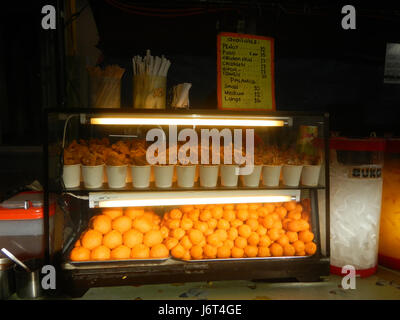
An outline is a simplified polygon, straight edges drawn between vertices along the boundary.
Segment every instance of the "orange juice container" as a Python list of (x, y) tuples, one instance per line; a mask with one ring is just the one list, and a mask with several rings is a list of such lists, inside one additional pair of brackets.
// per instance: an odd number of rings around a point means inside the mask
[(383, 182), (382, 201), (380, 227), (379, 246), (379, 264), (386, 266), (390, 268), (400, 270), (400, 139), (390, 139), (386, 141), (386, 148), (384, 156), (385, 165), (383, 169)]

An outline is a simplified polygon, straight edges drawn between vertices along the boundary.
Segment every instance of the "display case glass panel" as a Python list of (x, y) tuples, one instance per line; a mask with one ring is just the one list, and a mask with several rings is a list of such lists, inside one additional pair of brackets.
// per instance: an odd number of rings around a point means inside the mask
[[(260, 263), (282, 263), (290, 268), (302, 262), (319, 270), (309, 276), (314, 277), (328, 271), (327, 262), (321, 252), (321, 242), (329, 244), (328, 235), (320, 233), (319, 212), (318, 203), (330, 203), (319, 199), (327, 194), (327, 116), (322, 114), (229, 112), (199, 110), (173, 111), (115, 110), (84, 109), (65, 112), (48, 112), (46, 146), (48, 180), (45, 186), (46, 192), (58, 194), (64, 203), (65, 221), (62, 266), (79, 278), (81, 270), (94, 270), (126, 268), (132, 266), (156, 266), (151, 272), (162, 273), (165, 267), (182, 280), (182, 269), (189, 263), (196, 268), (205, 268), (204, 279), (225, 265), (231, 277), (260, 278), (263, 273)], [(257, 274), (229, 269), (232, 261), (256, 264)], [(323, 220), (328, 226), (330, 211), (325, 209)], [(304, 269), (298, 279), (308, 273)], [(95, 279), (101, 275), (93, 271)], [(271, 276), (284, 277), (284, 273)]]

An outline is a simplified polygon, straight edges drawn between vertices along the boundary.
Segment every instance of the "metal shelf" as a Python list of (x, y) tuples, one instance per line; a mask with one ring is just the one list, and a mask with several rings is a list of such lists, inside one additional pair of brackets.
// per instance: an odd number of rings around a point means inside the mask
[(170, 188), (157, 188), (154, 183), (151, 183), (149, 188), (133, 188), (129, 183), (125, 188), (113, 189), (108, 187), (107, 183), (104, 183), (102, 187), (93, 189), (85, 188), (83, 184), (79, 187), (75, 188), (70, 188), (64, 189), (68, 192), (76, 194), (85, 194), (97, 192), (154, 192), (187, 191), (206, 191), (223, 190), (227, 191), (232, 190), (304, 190), (314, 189), (323, 190), (326, 188), (324, 185), (312, 186), (308, 186), (300, 185), (296, 187), (292, 187), (283, 185), (276, 187), (269, 187), (261, 185), (261, 184), (257, 187), (247, 187), (239, 185), (235, 187), (229, 187), (219, 186), (212, 188), (202, 187), (197, 183), (191, 188), (179, 188), (175, 182)]

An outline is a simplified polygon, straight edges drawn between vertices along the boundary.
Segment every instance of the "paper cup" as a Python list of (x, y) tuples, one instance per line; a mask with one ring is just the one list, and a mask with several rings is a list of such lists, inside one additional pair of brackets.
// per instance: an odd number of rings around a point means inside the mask
[(258, 187), (259, 185), (261, 174), (262, 169), (262, 165), (256, 165), (252, 168), (254, 168), (251, 174), (247, 175), (242, 175), (241, 178), (243, 185), (247, 187)]
[(222, 186), (231, 187), (237, 186), (238, 182), (239, 175), (237, 173), (239, 166), (237, 165), (225, 165), (223, 164), (219, 167), (221, 167), (220, 171), (221, 175), (221, 184)]
[(264, 165), (263, 168), (262, 173), (262, 177), (263, 185), (265, 186), (274, 187), (279, 186), (280, 175), (281, 169), (282, 166), (278, 165)]
[(174, 165), (168, 165), (162, 166), (156, 165), (154, 167), (155, 183), (156, 187), (161, 188), (168, 188), (172, 186), (173, 180), (174, 169)]
[(81, 166), (80, 164), (77, 164), (73, 165), (64, 165), (63, 168), (63, 178), (64, 186), (67, 188), (75, 188), (80, 186)]
[(104, 173), (104, 165), (99, 165), (97, 166), (82, 166), (82, 174), (85, 188), (98, 188), (102, 187), (103, 183)]
[(119, 166), (106, 166), (106, 169), (108, 181), (108, 186), (111, 188), (122, 188), (126, 186), (127, 166), (128, 165), (123, 165)]
[(282, 169), (283, 183), (284, 185), (289, 186), (297, 187), (299, 184), (302, 170), (303, 166), (299, 165), (284, 165)]
[(322, 165), (305, 165), (302, 170), (301, 179), (301, 181), (302, 185), (309, 186), (317, 186), (318, 184), (321, 166)]
[(196, 167), (195, 165), (183, 166), (178, 165), (176, 168), (177, 178), (177, 183), (178, 187), (189, 188), (193, 187), (194, 186), (196, 171)]
[(132, 184), (134, 188), (148, 188), (150, 184), (151, 166), (149, 165), (141, 166), (131, 165)]
[(216, 187), (218, 179), (219, 165), (200, 165), (199, 168), (200, 182), (200, 186), (205, 187)]

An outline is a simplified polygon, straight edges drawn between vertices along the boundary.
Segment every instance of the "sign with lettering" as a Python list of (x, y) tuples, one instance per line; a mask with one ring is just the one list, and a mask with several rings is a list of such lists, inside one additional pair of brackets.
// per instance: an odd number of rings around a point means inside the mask
[(274, 75), (274, 39), (267, 37), (233, 33), (219, 33), (217, 40), (217, 84), (218, 108), (228, 110), (275, 110)]
[(358, 179), (378, 179), (382, 178), (382, 167), (378, 165), (369, 165), (371, 166), (366, 165), (366, 166), (349, 167), (349, 178)]

